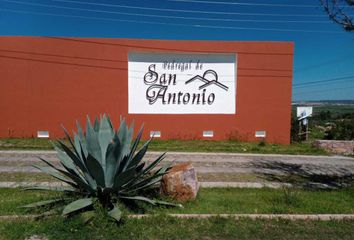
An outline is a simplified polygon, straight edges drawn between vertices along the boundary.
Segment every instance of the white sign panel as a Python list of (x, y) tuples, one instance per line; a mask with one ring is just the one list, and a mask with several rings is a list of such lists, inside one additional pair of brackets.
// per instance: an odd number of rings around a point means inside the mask
[(308, 117), (312, 115), (313, 111), (313, 107), (297, 107), (297, 117), (301, 118), (304, 117)]
[(168, 53), (129, 53), (128, 66), (128, 105), (129, 113), (134, 114), (236, 114), (236, 54), (190, 54)]

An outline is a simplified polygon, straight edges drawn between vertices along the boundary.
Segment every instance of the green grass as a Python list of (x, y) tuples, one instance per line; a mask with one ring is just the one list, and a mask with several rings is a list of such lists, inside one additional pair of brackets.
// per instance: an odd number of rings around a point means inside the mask
[(304, 144), (296, 143), (288, 145), (272, 144), (267, 144), (263, 145), (259, 143), (249, 142), (227, 141), (209, 141), (195, 140), (191, 141), (169, 140), (164, 141), (160, 140), (154, 140), (150, 145), (150, 150), (155, 151), (164, 151), (171, 152), (175, 151), (192, 152), (223, 152), (246, 153), (252, 153), (275, 154), (289, 154), (320, 155), (328, 155), (325, 151), (318, 149), (314, 147), (310, 144)]
[(58, 182), (58, 180), (54, 178), (47, 174), (43, 173), (36, 173), (16, 172), (10, 173), (12, 172), (2, 172), (0, 175), (0, 182)]
[[(311, 143), (295, 143), (290, 145), (268, 144), (263, 145), (258, 143), (252, 142), (226, 141), (216, 141), (194, 140), (183, 141), (181, 140), (155, 140), (150, 145), (149, 149), (152, 151), (164, 151), (171, 152), (175, 151), (190, 152), (217, 152), (240, 153), (253, 153), (276, 154), (293, 154), (316, 155), (329, 155), (325, 151), (313, 147)], [(26, 138), (2, 138), (0, 141), (0, 149), (5, 150), (23, 149), (36, 150), (51, 150), (52, 147), (48, 139)]]
[(243, 219), (239, 220), (216, 218), (200, 220), (196, 219), (177, 219), (169, 217), (159, 216), (154, 218), (144, 219), (126, 219), (123, 224), (118, 225), (107, 219), (107, 217), (101, 217), (88, 224), (85, 225), (80, 217), (70, 218), (72, 219), (52, 218), (50, 220), (30, 221), (0, 222), (0, 239), (7, 240), (11, 240), (24, 239), (33, 235), (45, 236), (49, 239), (62, 240), (73, 239), (77, 240), (84, 239), (127, 239), (131, 240), (148, 239), (202, 239), (206, 240), (213, 239), (302, 239), (308, 239), (314, 240), (327, 239), (347, 239), (349, 240), (354, 238), (354, 221), (332, 221), (328, 222), (312, 221), (261, 220), (255, 220)]
[(19, 189), (10, 189), (2, 188), (0, 191), (0, 215), (17, 214), (27, 214), (24, 208), (21, 208), (20, 206), (38, 201), (45, 200), (57, 197), (62, 196), (61, 193), (50, 192), (42, 191), (26, 191)]
[[(325, 191), (312, 191), (292, 189), (249, 189), (227, 188), (219, 189), (200, 189), (197, 200), (184, 203), (184, 209), (174, 208), (158, 208), (143, 204), (138, 204), (134, 211), (126, 209), (124, 210), (133, 213), (212, 213), (216, 214), (229, 213), (305, 213), (312, 214), (319, 213), (338, 213), (354, 214), (354, 188), (341, 190)], [(19, 214), (27, 214), (24, 208), (17, 208), (22, 205), (42, 200), (58, 197), (58, 193), (54, 193), (37, 191), (22, 191), (18, 189), (0, 189), (0, 215)]]
[(334, 191), (309, 191), (292, 189), (288, 190), (278, 189), (248, 189), (224, 188), (222, 189), (201, 189), (197, 201), (193, 201), (184, 203), (184, 209), (171, 208), (167, 212), (180, 213), (251, 213), (309, 213), (354, 213), (354, 189)]
[(3, 150), (15, 150), (19, 149), (26, 150), (52, 150), (53, 148), (49, 140), (48, 139), (38, 138), (1, 138), (0, 141), (0, 149)]
[[(165, 216), (166, 213), (308, 213), (339, 213), (354, 214), (354, 188), (350, 189), (331, 191), (310, 191), (290, 189), (226, 189), (201, 189), (196, 201), (184, 203), (184, 209), (167, 208), (152, 208), (141, 204), (137, 212), (153, 213), (158, 215), (148, 219), (129, 219), (124, 215), (123, 223), (117, 224), (113, 222), (101, 211), (97, 210), (97, 216), (93, 221), (86, 224), (80, 215), (67, 219), (59, 217), (53, 217), (36, 221), (32, 220), (0, 221), (0, 239), (24, 239), (33, 235), (37, 235), (57, 240), (64, 239), (316, 239), (354, 239), (354, 221), (331, 221), (327, 222), (313, 221), (306, 221), (230, 219), (224, 219), (217, 217), (209, 219), (178, 219)], [(34, 191), (22, 191), (18, 189), (0, 189), (0, 215), (27, 214), (24, 210), (18, 206), (40, 200), (44, 200), (58, 196), (57, 193)], [(125, 213), (132, 211), (123, 207)]]

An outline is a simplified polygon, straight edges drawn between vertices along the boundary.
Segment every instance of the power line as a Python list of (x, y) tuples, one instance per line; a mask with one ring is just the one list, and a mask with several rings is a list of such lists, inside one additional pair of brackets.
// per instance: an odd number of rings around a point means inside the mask
[(332, 60), (321, 62), (316, 64), (310, 65), (300, 68), (295, 69), (294, 72), (303, 72), (324, 66), (325, 65), (337, 64), (340, 62), (351, 60), (354, 56), (353, 52), (348, 54), (338, 57), (330, 59)]
[[(76, 63), (69, 62), (65, 62), (54, 60), (35, 59), (33, 58), (12, 56), (0, 55), (1, 58), (6, 58), (19, 60), (34, 61), (39, 62), (50, 63), (68, 65), (75, 66), (88, 67), (99, 68), (117, 70), (123, 70), (127, 71), (128, 69), (127, 68), (115, 67), (106, 66), (100, 65), (95, 65)], [(57, 55), (45, 53), (23, 52), (8, 50), (0, 50), (3, 51), (30, 54), (42, 55), (51, 56), (61, 57), (72, 58), (77, 58), (87, 60), (92, 58), (85, 58), (74, 56), (61, 55)], [(240, 77), (263, 77), (267, 75), (265, 75), (237, 75)], [(280, 75), (282, 76), (269, 76), (272, 77), (289, 77), (291, 76), (286, 76)], [(120, 61), (118, 60), (113, 60), (101, 59), (99, 60), (114, 61)], [(138, 70), (132, 72), (136, 72), (141, 73), (146, 71), (136, 71)], [(318, 90), (316, 91), (310, 91), (313, 92), (321, 91), (323, 90)], [(188, 74), (181, 74), (184, 75), (190, 75)], [(347, 87), (345, 88), (339, 88), (342, 89), (346, 89)], [(222, 75), (225, 76), (230, 76), (228, 75)], [(331, 90), (335, 90), (333, 89), (328, 89)], [(98, 59), (94, 59), (92, 60), (96, 60)], [(225, 82), (229, 82), (231, 81), (227, 81)], [(133, 70), (128, 70), (131, 71)], [(321, 81), (316, 81), (319, 82)]]
[(147, 10), (159, 11), (170, 12), (194, 13), (210, 14), (227, 15), (232, 15), (253, 16), (266, 16), (287, 17), (326, 17), (326, 15), (322, 14), (287, 14), (265, 13), (245, 13), (235, 12), (213, 11), (204, 11), (198, 10), (180, 9), (162, 8), (148, 7), (134, 6), (117, 4), (101, 3), (85, 2), (73, 0), (50, 0), (55, 2), (70, 3), (81, 4), (95, 6), (113, 7), (120, 8), (132, 9)]
[[(144, 71), (137, 70), (133, 70), (123, 67), (115, 67), (100, 65), (95, 65), (83, 63), (71, 62), (66, 62), (55, 60), (51, 60), (34, 58), (24, 57), (15, 56), (1, 55), (0, 53), (0, 58), (12, 59), (16, 60), (27, 61), (38, 62), (42, 63), (57, 64), (70, 66), (79, 67), (99, 68), (104, 69), (112, 70), (127, 71), (137, 73), (147, 73)], [(239, 73), (238, 77), (291, 77), (289, 76), (285, 76), (265, 75), (250, 75), (244, 74), (246, 75), (240, 75)], [(140, 76), (139, 78), (136, 76), (132, 76), (132, 78), (138, 79), (142, 79)], [(236, 82), (233, 80), (225, 80), (227, 81), (222, 81), (225, 82)], [(184, 74), (178, 74), (181, 75), (188, 76), (192, 76), (194, 75)], [(229, 75), (220, 75), (228, 78), (231, 76)], [(185, 80), (180, 80), (183, 81)]]
[(28, 14), (40, 15), (51, 16), (65, 17), (74, 18), (86, 19), (99, 20), (111, 21), (122, 22), (136, 23), (151, 24), (155, 25), (176, 26), (190, 27), (199, 28), (222, 29), (235, 30), (250, 30), (267, 31), (290, 32), (316, 33), (324, 33), (339, 34), (343, 34), (343, 32), (335, 31), (308, 30), (294, 29), (290, 29), (268, 28), (257, 28), (241, 27), (227, 26), (205, 25), (194, 24), (168, 23), (163, 22), (145, 21), (136, 20), (120, 19), (109, 18), (97, 17), (91, 17), (75, 15), (60, 14), (48, 13), (28, 11), (8, 9), (1, 8), (0, 11)]
[[(193, 49), (185, 49), (181, 50), (180, 48), (166, 47), (158, 47), (142, 45), (130, 44), (117, 43), (107, 42), (96, 41), (92, 40), (82, 39), (67, 38), (61, 37), (45, 37), (48, 38), (58, 40), (75, 42), (91, 44), (104, 45), (114, 46), (127, 47), (131, 47), (139, 49), (145, 49), (160, 50), (178, 52), (191, 52), (216, 53), (220, 53), (220, 51), (213, 50), (207, 49), (209, 50)], [(288, 52), (281, 53), (269, 52), (255, 52), (241, 51), (237, 51), (237, 54), (259, 55), (266, 55), (287, 56), (293, 56), (293, 54)]]
[(293, 87), (303, 86), (305, 85), (309, 85), (313, 84), (326, 82), (341, 81), (346, 79), (350, 79), (354, 78), (354, 76), (346, 76), (346, 77), (330, 78), (332, 79), (321, 80), (309, 82), (294, 84), (293, 83)]
[[(321, 8), (321, 6), (319, 5), (315, 5), (295, 4), (284, 4), (264, 3), (259, 3), (233, 2), (217, 1), (197, 0), (169, 0), (167, 1), (176, 2), (196, 3), (209, 4), (213, 4), (232, 5), (250, 6), (254, 6), (273, 7), (291, 7), (310, 8)], [(342, 6), (342, 5), (338, 7), (345, 8), (350, 6)]]
[(311, 8), (322, 7), (319, 5), (311, 5), (291, 4), (281, 4), (261, 3), (256, 3), (236, 2), (232, 2), (216, 1), (196, 0), (170, 0), (168, 1), (177, 2), (196, 3), (210, 4), (214, 4), (233, 5), (252, 6), (256, 6), (275, 7), (296, 7)]
[(73, 66), (96, 68), (100, 68), (104, 69), (115, 70), (125, 71), (128, 69), (126, 68), (117, 67), (113, 67), (98, 65), (94, 65), (75, 63), (71, 63), (53, 60), (36, 59), (32, 58), (28, 58), (12, 56), (0, 55), (0, 58), (14, 59), (17, 60), (31, 61), (44, 63), (57, 64)]
[(310, 88), (323, 85), (336, 84), (338, 84), (338, 82), (344, 82), (350, 80), (354, 80), (354, 78), (350, 79), (344, 79), (336, 81), (326, 82), (312, 83), (312, 84), (297, 86), (292, 87), (295, 89), (307, 88), (311, 87)]
[(350, 86), (352, 87), (335, 88), (323, 90), (309, 91), (305, 92), (295, 93), (293, 94), (302, 94), (315, 93), (322, 92), (335, 91), (347, 89), (351, 89), (354, 88), (354, 86)]
[(5, 49), (0, 49), (0, 52), (12, 53), (19, 54), (26, 54), (40, 56), (54, 57), (67, 58), (83, 60), (103, 61), (110, 62), (119, 62), (126, 63), (127, 61), (128, 60), (109, 59), (100, 58), (94, 57), (96, 58), (91, 57), (75, 56), (65, 55), (49, 53), (33, 52), (28, 51), (24, 51)]
[(177, 19), (192, 20), (201, 20), (212, 21), (235, 22), (260, 22), (265, 23), (263, 22), (276, 23), (328, 23), (330, 20), (325, 21), (319, 20), (309, 20), (311, 21), (305, 20), (267, 20), (245, 19), (233, 19), (213, 18), (193, 17), (175, 16), (161, 15), (151, 14), (133, 13), (129, 13), (116, 11), (96, 10), (84, 8), (71, 7), (55, 5), (50, 4), (34, 3), (20, 1), (14, 0), (0, 0), (2, 1), (19, 4), (29, 5), (32, 6), (36, 6), (56, 8), (74, 10), (93, 12), (113, 14), (132, 16), (139, 16), (159, 18)]

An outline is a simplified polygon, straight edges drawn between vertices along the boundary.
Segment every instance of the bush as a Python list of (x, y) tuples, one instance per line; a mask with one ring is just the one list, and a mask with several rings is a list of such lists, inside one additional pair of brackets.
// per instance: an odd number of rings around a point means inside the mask
[(292, 114), (291, 119), (291, 142), (300, 142), (300, 137), (298, 133), (299, 133), (299, 125), (296, 115)]
[(325, 139), (332, 140), (354, 140), (354, 119), (341, 119), (343, 120), (339, 120), (335, 121), (333, 125), (329, 127), (328, 128), (325, 133)]

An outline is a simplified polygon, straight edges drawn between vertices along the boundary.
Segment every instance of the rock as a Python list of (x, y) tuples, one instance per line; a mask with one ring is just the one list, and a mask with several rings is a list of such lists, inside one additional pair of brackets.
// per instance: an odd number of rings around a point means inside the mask
[(190, 163), (185, 163), (181, 164), (178, 164), (171, 168), (169, 172), (163, 176), (161, 185), (161, 189), (163, 193), (169, 196), (178, 201), (185, 202), (183, 201), (193, 200), (196, 198), (199, 188), (196, 172), (192, 164)]
[(345, 154), (343, 155), (349, 154), (353, 154), (354, 152), (354, 141), (350, 141), (330, 140), (317, 140), (314, 142), (314, 146), (318, 148), (321, 148), (327, 151), (337, 154)]

